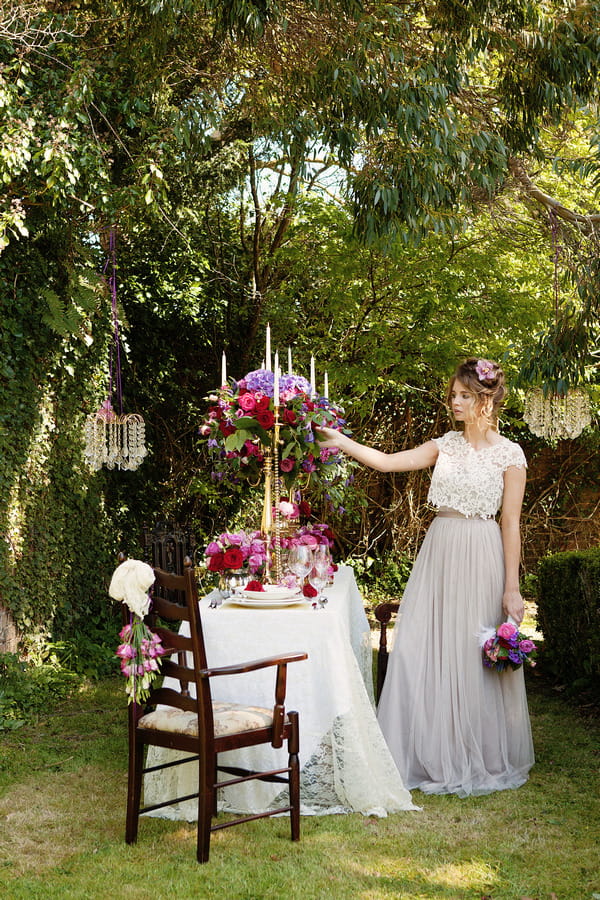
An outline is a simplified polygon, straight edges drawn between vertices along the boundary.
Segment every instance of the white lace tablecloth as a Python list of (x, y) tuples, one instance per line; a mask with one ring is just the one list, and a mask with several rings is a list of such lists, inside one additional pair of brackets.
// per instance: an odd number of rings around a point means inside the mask
[[(324, 609), (313, 610), (310, 602), (271, 610), (241, 606), (226, 601), (216, 609), (209, 608), (210, 594), (201, 600), (200, 606), (208, 666), (220, 666), (295, 651), (307, 651), (308, 659), (288, 666), (286, 708), (299, 711), (302, 814), (329, 814), (355, 811), (380, 816), (415, 807), (403, 784), (380, 730), (374, 711), (370, 630), (351, 566), (340, 566), (333, 585), (325, 591), (328, 601)], [(213, 700), (238, 702), (273, 707), (275, 668), (245, 674), (211, 679)], [(218, 809), (254, 814), (277, 804), (282, 786), (256, 781), (219, 790)], [(197, 790), (197, 765), (192, 763), (145, 776), (144, 802), (149, 805)], [(257, 769), (269, 769), (288, 764), (286, 748), (276, 750), (268, 745), (220, 754), (221, 763)], [(148, 815), (193, 821), (197, 818), (195, 800), (159, 809)], [(186, 754), (151, 746), (147, 765), (155, 765)]]

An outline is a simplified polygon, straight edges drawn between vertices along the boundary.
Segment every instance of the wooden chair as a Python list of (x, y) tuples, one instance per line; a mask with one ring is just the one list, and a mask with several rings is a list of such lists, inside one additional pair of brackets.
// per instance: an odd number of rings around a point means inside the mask
[(387, 602), (378, 605), (375, 609), (375, 616), (380, 625), (380, 632), (377, 662), (376, 691), (376, 701), (378, 702), (380, 697), (387, 669), (388, 660), (387, 637), (387, 627), (391, 620), (392, 616), (398, 612), (400, 604), (399, 602)]
[[(164, 647), (174, 652), (162, 657), (161, 673), (179, 681), (180, 691), (165, 686), (154, 688), (144, 709), (133, 702), (129, 708), (129, 758), (126, 839), (128, 845), (136, 841), (140, 813), (198, 797), (197, 859), (201, 864), (209, 860), (210, 834), (216, 830), (267, 816), (290, 812), (291, 840), (299, 840), (300, 815), (298, 714), (284, 709), (287, 667), (288, 663), (307, 659), (305, 651), (216, 668), (207, 666), (198, 602), (197, 589), (192, 567), (188, 566), (183, 575), (173, 575), (156, 568), (152, 610), (145, 622), (160, 638)], [(254, 778), (289, 785), (289, 806), (216, 824), (211, 821), (216, 814), (216, 791), (219, 786), (237, 784)], [(270, 666), (277, 667), (274, 708), (269, 709), (213, 702), (211, 698), (211, 679), (224, 675), (248, 673)], [(143, 777), (145, 773), (192, 761), (198, 764), (199, 789), (197, 793), (140, 808)], [(225, 751), (269, 743), (275, 748), (280, 748), (285, 740), (288, 747), (288, 766), (264, 772), (218, 766), (218, 754)], [(144, 769), (144, 749), (147, 744), (193, 753), (194, 757)], [(171, 626), (183, 620), (189, 622), (190, 636), (181, 635)], [(237, 776), (218, 783), (217, 772), (224, 772)], [(195, 698), (189, 688), (195, 687)]]

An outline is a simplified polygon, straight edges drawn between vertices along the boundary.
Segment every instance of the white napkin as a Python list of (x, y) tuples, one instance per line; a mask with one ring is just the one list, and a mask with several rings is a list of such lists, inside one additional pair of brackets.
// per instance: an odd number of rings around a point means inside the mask
[(148, 592), (155, 580), (154, 572), (151, 566), (141, 561), (133, 559), (127, 559), (117, 567), (113, 574), (109, 588), (109, 595), (115, 600), (124, 602), (132, 612), (142, 618), (148, 613), (150, 601)]

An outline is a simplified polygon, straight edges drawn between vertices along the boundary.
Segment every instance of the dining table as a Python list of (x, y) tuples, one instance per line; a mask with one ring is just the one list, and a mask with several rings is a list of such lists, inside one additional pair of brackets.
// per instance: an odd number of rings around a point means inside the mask
[[(309, 658), (288, 666), (286, 709), (299, 712), (302, 815), (341, 814), (355, 812), (382, 817), (403, 810), (418, 810), (403, 783), (377, 721), (373, 692), (371, 630), (352, 566), (340, 565), (324, 594), (326, 602), (322, 604), (299, 597), (267, 605), (252, 604), (235, 595), (214, 606), (220, 595), (215, 588), (200, 599), (200, 616), (209, 667), (218, 667), (293, 651), (306, 651)], [(212, 700), (272, 707), (274, 700), (274, 669), (263, 669), (256, 672), (211, 678)], [(270, 782), (251, 781), (218, 790), (218, 810), (251, 814), (281, 805), (282, 786)], [(198, 765), (191, 762), (144, 775), (144, 803), (149, 805), (197, 791)], [(266, 770), (287, 765), (287, 748), (275, 749), (268, 744), (220, 754), (220, 764)], [(159, 817), (191, 821), (197, 820), (197, 800), (188, 800), (147, 813)], [(146, 766), (156, 766), (186, 755), (166, 748), (150, 747)]]

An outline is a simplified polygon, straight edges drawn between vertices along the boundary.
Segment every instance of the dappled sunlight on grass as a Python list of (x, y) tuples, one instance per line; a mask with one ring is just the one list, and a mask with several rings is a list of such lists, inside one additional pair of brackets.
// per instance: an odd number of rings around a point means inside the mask
[(553, 891), (559, 900), (589, 900), (600, 888), (597, 866), (597, 847), (600, 840), (598, 728), (595, 722), (585, 721), (532, 670), (528, 675), (537, 761), (528, 783), (518, 790), (463, 800), (453, 796), (430, 796), (414, 791), (414, 800), (423, 810), (379, 818), (359, 814), (302, 818), (300, 843), (291, 843), (287, 818), (262, 820), (213, 834), (210, 863), (200, 867), (196, 862), (196, 824), (148, 817), (141, 818), (137, 845), (124, 844), (127, 751), (126, 712), (120, 682), (88, 690), (41, 723), (4, 737), (0, 768), (0, 896), (9, 900), (84, 900), (126, 896), (131, 900), (167, 900), (174, 896), (204, 900), (323, 900), (481, 900), (483, 896), (499, 900), (549, 900)]

